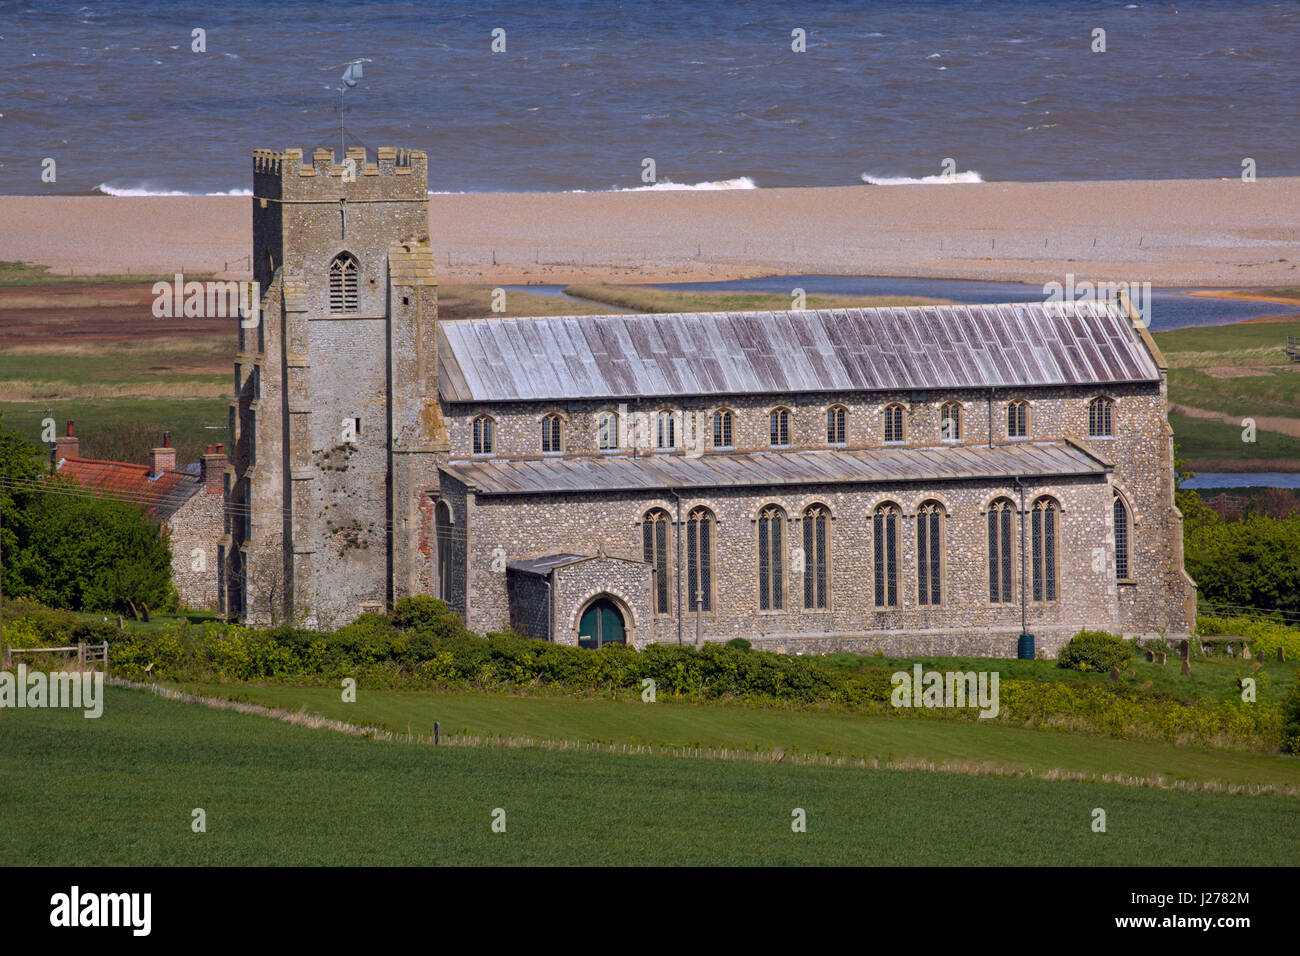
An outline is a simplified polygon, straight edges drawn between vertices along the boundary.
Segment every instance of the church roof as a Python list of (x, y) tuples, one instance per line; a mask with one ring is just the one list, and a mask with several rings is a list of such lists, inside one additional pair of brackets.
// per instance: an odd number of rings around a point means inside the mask
[(623, 399), (690, 396), (1101, 384), (1159, 381), (1160, 372), (1126, 314), (1109, 302), (934, 306), (782, 312), (635, 314), (458, 320), (440, 323), (439, 390), (447, 402), (560, 401), (568, 399)]
[(1105, 475), (1109, 466), (1078, 446), (1067, 442), (1019, 442), (1012, 444), (845, 450), (817, 450), (736, 454), (715, 453), (694, 457), (677, 454), (560, 459), (454, 461), (442, 469), (482, 495), (543, 494), (654, 490), (668, 488), (765, 487), (817, 484), (888, 484), (976, 479), (998, 479)]

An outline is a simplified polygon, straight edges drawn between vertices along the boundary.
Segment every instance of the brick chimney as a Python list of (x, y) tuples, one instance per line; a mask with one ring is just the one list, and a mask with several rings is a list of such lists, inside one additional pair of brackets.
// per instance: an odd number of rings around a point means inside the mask
[(150, 476), (156, 476), (165, 471), (175, 471), (176, 465), (176, 453), (171, 444), (169, 431), (164, 432), (162, 446), (152, 449), (150, 456), (149, 471)]
[(222, 444), (217, 444), (214, 451), (213, 446), (209, 445), (201, 460), (201, 474), (204, 485), (205, 492), (209, 494), (218, 494), (224, 492), (224, 475), (227, 461)]
[(71, 420), (66, 420), (66, 435), (56, 437), (52, 454), (53, 463), (56, 467), (59, 460), (70, 457), (79, 457), (79, 438), (74, 435), (75, 422)]

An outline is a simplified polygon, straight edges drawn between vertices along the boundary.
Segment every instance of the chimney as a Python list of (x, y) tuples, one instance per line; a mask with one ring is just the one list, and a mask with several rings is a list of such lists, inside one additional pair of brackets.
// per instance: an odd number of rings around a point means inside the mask
[(224, 474), (227, 463), (222, 444), (217, 444), (214, 452), (213, 446), (209, 445), (206, 452), (201, 461), (201, 473), (205, 492), (209, 494), (219, 494), (224, 492)]
[(157, 476), (165, 471), (175, 471), (176, 463), (176, 453), (170, 442), (170, 431), (164, 433), (162, 446), (152, 449), (150, 457), (149, 472), (150, 476)]
[(70, 457), (79, 457), (79, 438), (75, 436), (74, 431), (75, 422), (67, 419), (66, 426), (66, 434), (62, 436), (56, 436), (52, 456), (53, 463), (56, 467), (59, 460)]

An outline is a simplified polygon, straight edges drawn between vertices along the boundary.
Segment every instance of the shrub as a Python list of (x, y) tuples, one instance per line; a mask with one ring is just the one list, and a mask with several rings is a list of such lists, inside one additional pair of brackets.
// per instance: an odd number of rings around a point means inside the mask
[(1102, 671), (1125, 666), (1131, 660), (1133, 653), (1132, 646), (1120, 637), (1107, 632), (1082, 630), (1061, 649), (1058, 658), (1058, 667), (1084, 671)]
[(1290, 753), (1300, 755), (1300, 678), (1299, 677), (1282, 704), (1282, 727), (1283, 749)]
[(727, 641), (725, 646), (738, 650), (747, 651), (752, 648), (752, 643), (745, 639), (737, 637)]

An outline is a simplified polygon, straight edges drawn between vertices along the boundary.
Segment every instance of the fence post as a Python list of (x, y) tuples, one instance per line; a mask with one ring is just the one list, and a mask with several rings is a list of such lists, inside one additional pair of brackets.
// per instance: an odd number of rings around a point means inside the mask
[(2, 666), (6, 668), (10, 667), (12, 665), (11, 656), (11, 650), (10, 645), (6, 643), (3, 646), (3, 657)]
[(77, 644), (78, 658), (78, 662), (79, 666), (84, 666), (86, 662), (86, 650), (87, 646), (85, 642), (82, 641)]

